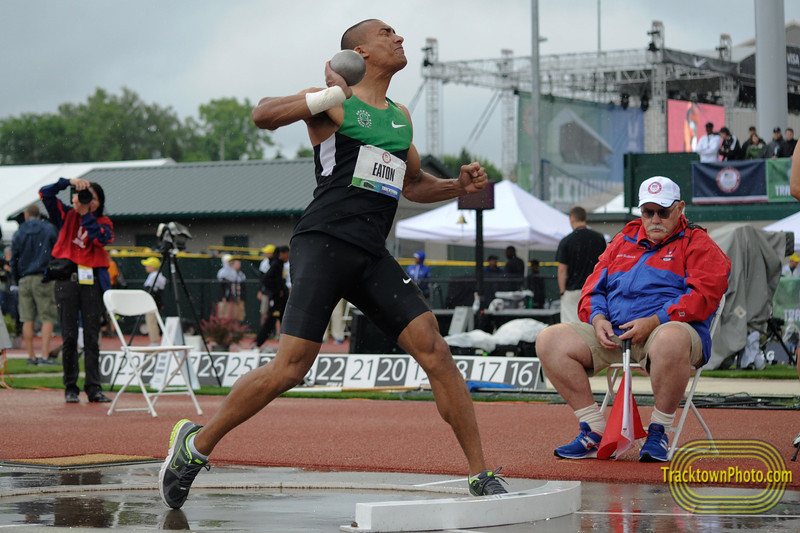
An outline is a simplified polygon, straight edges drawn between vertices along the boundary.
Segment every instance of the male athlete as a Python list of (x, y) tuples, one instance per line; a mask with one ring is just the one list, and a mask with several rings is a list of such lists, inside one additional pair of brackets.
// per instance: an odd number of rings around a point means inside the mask
[(251, 114), (259, 128), (272, 130), (301, 120), (305, 121), (314, 151), (317, 186), (312, 200), (296, 226), (292, 239), (291, 290), (282, 325), (278, 352), (273, 360), (238, 379), (217, 413), (205, 427), (181, 419), (171, 434), (169, 454), (160, 471), (160, 493), (167, 506), (180, 509), (198, 472), (207, 465), (209, 455), (225, 434), (258, 412), (279, 395), (301, 383), (317, 357), (331, 313), (341, 297), (351, 302), (418, 362), (429, 379), (441, 417), (450, 424), (469, 463), (469, 489), (476, 496), (506, 493), (494, 471), (487, 471), (471, 396), (421, 292), (386, 249), (385, 241), (391, 227), (400, 194), (415, 202), (438, 202), (483, 189), (488, 181), (485, 169), (475, 162), (462, 166), (457, 179), (439, 179), (421, 170), (419, 154), (412, 143), (412, 126), (408, 110), (385, 97), (393, 75), (407, 65), (402, 38), (385, 22), (373, 19), (360, 22), (343, 33), (341, 48), (356, 50), (367, 63), (363, 80), (351, 88), (327, 63), (325, 70), (327, 89), (311, 88), (291, 96), (262, 99)]

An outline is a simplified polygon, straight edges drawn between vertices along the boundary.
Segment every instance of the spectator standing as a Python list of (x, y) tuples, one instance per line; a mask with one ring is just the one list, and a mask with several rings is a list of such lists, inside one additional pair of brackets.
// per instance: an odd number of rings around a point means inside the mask
[[(59, 229), (58, 239), (53, 249), (53, 258), (70, 260), (66, 279), (57, 279), (55, 283), (55, 298), (59, 310), (62, 335), (62, 359), (64, 371), (65, 399), (67, 403), (79, 403), (77, 380), (79, 376), (78, 340), (79, 322), (83, 328), (83, 338), (85, 370), (84, 390), (90, 402), (111, 402), (101, 391), (99, 364), (99, 337), (104, 308), (102, 297), (104, 291), (110, 288), (109, 260), (104, 246), (114, 240), (112, 221), (104, 214), (105, 194), (99, 184), (79, 178), (70, 179), (60, 178), (56, 183), (42, 187), (39, 192), (50, 219)], [(71, 185), (77, 191), (72, 197), (72, 206), (66, 205), (57, 198), (57, 194)], [(48, 267), (48, 276), (54, 272)]]
[(430, 267), (424, 263), (426, 256), (424, 252), (420, 250), (414, 253), (413, 255), (415, 262), (406, 269), (406, 272), (411, 279), (415, 282), (427, 300), (430, 296), (429, 282), (431, 271)]
[(794, 138), (794, 133), (793, 129), (789, 127), (785, 129), (784, 152), (784, 157), (791, 157), (794, 151), (798, 140)]
[(532, 301), (532, 308), (539, 309), (543, 308), (544, 306), (546, 296), (545, 283), (544, 277), (540, 273), (540, 262), (536, 259), (531, 259), (529, 263), (529, 272), (525, 279), (525, 288), (533, 292)]
[(272, 336), (279, 337), (281, 321), (286, 308), (289, 295), (289, 288), (286, 282), (284, 266), (290, 260), (290, 248), (284, 245), (277, 248), (269, 269), (264, 277), (263, 292), (270, 295), (270, 312), (261, 326), (254, 343), (259, 347)]
[(241, 260), (233, 258), (229, 253), (222, 256), (222, 266), (217, 273), (217, 278), (221, 283), (221, 288), (222, 296), (217, 309), (217, 316), (221, 318), (233, 318), (240, 321), (244, 320), (245, 316), (244, 297), (244, 283), (246, 279), (245, 275), (241, 270)]
[(257, 298), (260, 303), (260, 323), (263, 323), (266, 318), (269, 311), (269, 303), (270, 299), (269, 295), (265, 295), (263, 289), (263, 278), (268, 270), (275, 251), (275, 245), (269, 244), (262, 249), (264, 256), (259, 265), (259, 279), (261, 286), (257, 294)]
[[(58, 232), (55, 226), (49, 222), (41, 219), (40, 211), (37, 205), (31, 203), (24, 212), (24, 221), (14, 235), (11, 248), (11, 272), (14, 279), (18, 280), (19, 312), (22, 327), (23, 345), (28, 354), (28, 365), (47, 364), (58, 364), (49, 359), (50, 344), (57, 315), (54, 289), (55, 281), (43, 281), (45, 271), (52, 258), (52, 250), (58, 238)], [(42, 347), (41, 356), (37, 357), (34, 350), (35, 321), (38, 314), (41, 321), (41, 329)]]
[(509, 290), (518, 290), (523, 286), (525, 265), (522, 259), (518, 257), (514, 246), (509, 246), (505, 248), (506, 262), (504, 270), (506, 277), (509, 281)]
[(714, 123), (709, 122), (705, 124), (706, 135), (698, 140), (694, 150), (700, 157), (700, 161), (704, 163), (711, 162), (719, 162), (719, 152), (722, 142), (722, 137), (713, 131)]
[(606, 243), (603, 235), (587, 227), (587, 212), (582, 206), (574, 206), (569, 213), (570, 224), (574, 231), (560, 241), (556, 254), (556, 260), (559, 264), (557, 275), (561, 298), (560, 305), (560, 322), (578, 321), (578, 303), (584, 282), (592, 271), (600, 255), (606, 249)]
[(16, 332), (18, 336), (20, 330), (19, 325), (18, 300), (17, 287), (16, 282), (11, 271), (11, 247), (6, 247), (3, 253), (3, 257), (0, 257), (0, 310), (3, 315), (9, 315), (17, 327)]
[[(141, 261), (147, 274), (144, 284), (144, 289), (151, 294), (157, 306), (159, 313), (163, 313), (164, 308), (163, 301), (163, 295), (167, 282), (167, 278), (160, 272), (161, 262), (157, 257), (150, 257)], [(160, 344), (161, 334), (157, 318), (155, 313), (147, 313), (145, 317), (150, 345), (155, 346)]]
[(763, 153), (766, 147), (766, 143), (754, 132), (742, 147), (745, 155), (745, 159), (750, 160), (763, 158)]
[(722, 127), (719, 133), (722, 138), (722, 143), (718, 153), (722, 158), (723, 161), (729, 161), (740, 160), (744, 158), (744, 153), (740, 145), (738, 138), (730, 132), (730, 130), (726, 127)]
[(787, 153), (780, 126), (773, 129), (773, 140), (767, 144), (761, 156), (766, 159), (770, 158), (773, 159), (791, 156), (791, 153)]

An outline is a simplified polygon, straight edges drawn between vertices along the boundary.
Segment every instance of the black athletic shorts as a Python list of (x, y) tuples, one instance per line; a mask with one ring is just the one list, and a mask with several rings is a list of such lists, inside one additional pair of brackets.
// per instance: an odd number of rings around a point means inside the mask
[(310, 232), (296, 235), (292, 237), (290, 265), (291, 289), (280, 332), (314, 342), (322, 342), (332, 311), (340, 299), (344, 298), (355, 306), (390, 338), (395, 341), (412, 320), (430, 309), (422, 293), (387, 250), (382, 256), (375, 256), (352, 244), (320, 232)]

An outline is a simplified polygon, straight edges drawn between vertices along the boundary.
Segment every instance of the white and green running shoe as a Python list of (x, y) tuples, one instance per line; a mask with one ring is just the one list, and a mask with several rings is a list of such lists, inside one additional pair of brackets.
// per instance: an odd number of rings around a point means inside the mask
[(207, 458), (201, 458), (191, 453), (187, 442), (191, 436), (199, 432), (202, 426), (183, 418), (174, 427), (170, 439), (170, 451), (161, 467), (159, 477), (159, 489), (162, 499), (167, 506), (174, 509), (179, 509), (184, 503), (188, 495), (191, 485), (201, 468), (210, 469)]

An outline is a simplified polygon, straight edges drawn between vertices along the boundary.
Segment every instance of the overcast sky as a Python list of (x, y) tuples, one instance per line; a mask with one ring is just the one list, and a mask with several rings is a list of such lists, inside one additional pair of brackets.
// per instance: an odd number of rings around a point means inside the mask
[[(531, 2), (527, 0), (338, 0), (334, 2), (321, 0), (0, 0), (0, 119), (25, 113), (56, 112), (59, 104), (85, 102), (98, 86), (119, 95), (123, 86), (135, 91), (146, 102), (173, 108), (182, 119), (196, 115), (199, 106), (213, 99), (231, 97), (256, 103), (261, 97), (291, 94), (307, 87), (324, 85), (323, 64), (338, 50), (341, 33), (352, 24), (366, 18), (382, 18), (404, 37), (408, 66), (394, 78), (388, 97), (408, 105), (422, 84), (421, 65), (426, 37), (437, 37), (441, 61), (496, 58), (504, 48), (519, 56), (531, 55)], [(645, 48), (653, 19), (663, 21), (667, 47), (688, 51), (715, 49), (721, 33), (729, 33), (735, 45), (754, 37), (754, 0), (715, 2), (691, 0), (604, 0), (600, 1), (601, 47), (605, 50)], [(597, 51), (598, 0), (539, 0), (541, 54)], [(445, 85), (443, 100), (444, 151), (455, 155), (464, 145), (493, 94), (489, 89)], [(468, 148), (500, 165), (499, 106), (479, 140)], [(310, 146), (303, 125), (295, 124), (274, 132), (273, 139), (290, 158), (300, 146)], [(415, 143), (424, 154), (424, 97), (414, 109)], [(800, 0), (785, 0), (785, 21), (800, 20)]]

